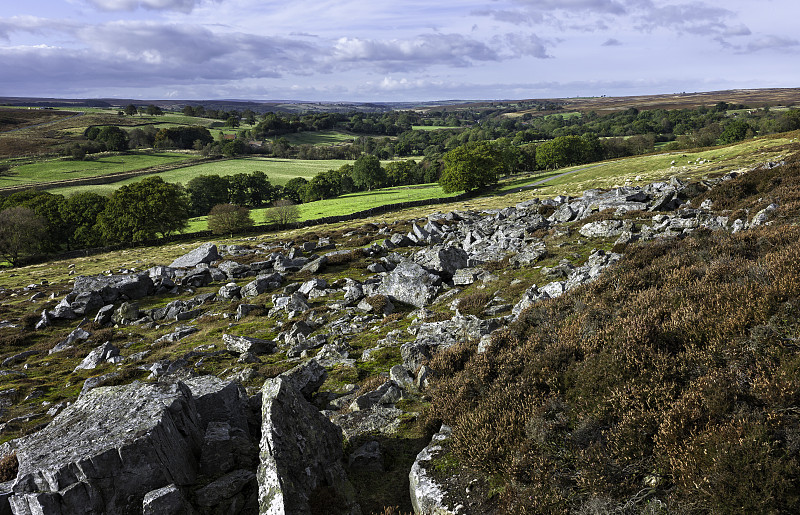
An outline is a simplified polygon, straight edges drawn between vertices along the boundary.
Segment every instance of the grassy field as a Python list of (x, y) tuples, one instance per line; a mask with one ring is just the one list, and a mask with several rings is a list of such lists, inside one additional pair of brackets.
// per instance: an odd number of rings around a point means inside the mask
[(430, 131), (448, 129), (459, 129), (462, 127), (442, 126), (433, 126), (417, 125), (412, 126), (412, 130)]
[[(194, 177), (201, 175), (213, 175), (226, 176), (241, 173), (251, 173), (255, 171), (263, 171), (273, 184), (282, 185), (292, 178), (299, 177), (310, 179), (318, 173), (333, 169), (337, 169), (345, 164), (353, 164), (352, 160), (299, 160), (255, 157), (249, 157), (208, 163), (178, 169), (156, 174), (162, 177), (165, 181), (185, 184)], [(109, 194), (123, 185), (141, 181), (141, 176), (112, 184), (61, 188), (50, 190), (54, 193), (69, 195), (79, 191), (93, 191), (100, 194)]]
[(44, 182), (97, 176), (127, 171), (132, 171), (160, 165), (177, 163), (196, 159), (200, 156), (190, 154), (170, 152), (138, 152), (121, 155), (104, 155), (98, 158), (76, 161), (68, 158), (39, 161), (12, 167), (8, 176), (0, 176), (0, 187), (7, 186), (14, 186)]
[[(451, 196), (455, 194), (444, 194), (440, 186), (436, 183), (420, 185), (388, 188), (367, 192), (361, 192), (345, 195), (332, 199), (323, 200), (299, 205), (300, 217), (301, 221), (339, 215), (344, 215), (388, 204)], [(187, 232), (194, 232), (207, 230), (207, 216), (191, 218)], [(266, 208), (251, 210), (251, 215), (257, 226), (263, 224)]]
[(278, 137), (268, 138), (274, 140), (281, 138), (285, 138), (292, 145), (301, 145), (306, 144), (322, 146), (327, 146), (352, 142), (357, 136), (348, 132), (333, 130), (324, 130), (322, 131), (310, 131), (288, 134)]

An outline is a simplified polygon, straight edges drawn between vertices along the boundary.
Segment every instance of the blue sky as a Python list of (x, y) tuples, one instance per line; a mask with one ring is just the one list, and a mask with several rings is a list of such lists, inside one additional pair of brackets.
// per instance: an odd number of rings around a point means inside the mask
[(150, 99), (201, 99), (397, 101), (448, 99), (512, 99), (607, 95), (612, 96), (751, 88), (800, 86), (800, 40), (795, 27), (800, 8), (796, 0), (500, 0), (459, 2), (359, 0), (31, 0), (6, 3), (0, 13), (0, 96), (104, 97)]

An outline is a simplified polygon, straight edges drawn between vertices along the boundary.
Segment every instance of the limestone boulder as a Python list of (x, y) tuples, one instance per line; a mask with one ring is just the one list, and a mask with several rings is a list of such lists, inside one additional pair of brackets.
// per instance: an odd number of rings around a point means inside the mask
[(171, 268), (191, 268), (201, 263), (211, 263), (221, 258), (216, 245), (212, 243), (205, 243), (188, 253), (174, 260), (169, 266)]
[(342, 434), (341, 429), (320, 413), (295, 387), (293, 381), (284, 375), (265, 381), (262, 391), (262, 436), (260, 450), (260, 463), (257, 474), (259, 489), (259, 513), (311, 513), (310, 498), (317, 492), (325, 490), (334, 496), (342, 508), (330, 507), (330, 513), (352, 513), (355, 508), (352, 485), (348, 481), (343, 465)]
[(378, 289), (379, 293), (389, 296), (391, 299), (418, 307), (423, 307), (431, 302), (440, 291), (441, 278), (435, 274), (430, 273), (417, 263), (402, 262), (391, 272), (386, 275)]

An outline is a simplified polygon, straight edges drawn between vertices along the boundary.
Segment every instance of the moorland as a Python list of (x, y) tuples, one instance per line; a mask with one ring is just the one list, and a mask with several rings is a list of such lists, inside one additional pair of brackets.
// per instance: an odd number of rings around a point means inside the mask
[[(0, 473), (10, 498), (21, 497), (19, 477), (38, 473), (26, 440), (61, 428), (60, 421), (103, 393), (211, 376), (241, 384), (248, 398), (261, 400), (268, 382), (313, 360), (326, 371), (308, 401), (343, 433), (339, 460), (350, 487), (344, 492), (324, 483), (309, 490), (306, 508), (314, 512), (401, 513), (439, 509), (446, 513), (539, 513), (793, 513), (800, 502), (800, 372), (798, 354), (798, 210), (800, 90), (739, 91), (631, 97), (303, 109), (298, 105), (149, 102), (71, 102), (66, 107), (16, 98), (0, 109), (0, 244), (5, 262), (0, 274), (0, 438), (4, 443)], [(228, 497), (200, 507), (208, 488), (234, 472), (203, 472), (181, 487), (186, 503), (199, 510), (264, 511), (254, 465), (236, 465), (252, 474)], [(139, 296), (107, 298), (82, 286), (83, 277), (115, 278), (146, 276), (151, 288)], [(219, 252), (200, 264), (166, 266), (204, 243)], [(335, 218), (383, 205), (386, 212), (353, 220)], [(246, 350), (229, 342), (240, 337), (257, 338), (263, 348)], [(424, 460), (418, 458), (438, 431), (441, 445)], [(250, 436), (254, 447), (268, 430), (264, 417)], [(442, 494), (432, 501), (422, 486), (434, 484)], [(230, 205), (238, 217), (223, 217), (216, 205)], [(104, 487), (84, 477), (81, 483), (102, 493)], [(66, 513), (67, 491), (54, 489)]]

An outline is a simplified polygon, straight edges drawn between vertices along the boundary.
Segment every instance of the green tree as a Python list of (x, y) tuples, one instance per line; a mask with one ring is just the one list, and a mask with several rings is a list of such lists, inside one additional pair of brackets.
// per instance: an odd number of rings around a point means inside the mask
[(155, 105), (151, 104), (146, 107), (146, 114), (150, 115), (151, 116), (159, 116), (164, 115), (164, 113), (162, 109)]
[(458, 191), (472, 191), (498, 182), (498, 177), (504, 168), (503, 162), (497, 150), (489, 142), (479, 142), (460, 146), (448, 152), (443, 156), (444, 168), (440, 177), (439, 183), (446, 194)]
[(57, 252), (63, 244), (67, 243), (66, 232), (68, 228), (61, 214), (61, 210), (65, 200), (64, 195), (57, 195), (42, 191), (30, 190), (15, 193), (6, 198), (3, 207), (7, 208), (19, 206), (29, 208), (39, 217), (45, 221), (46, 231), (40, 235), (39, 250), (46, 252)]
[(124, 111), (126, 115), (131, 116), (137, 114), (138, 110), (138, 109), (134, 104), (130, 104), (125, 107)]
[(85, 248), (101, 246), (105, 243), (99, 230), (95, 227), (98, 217), (104, 210), (109, 198), (92, 192), (82, 192), (67, 198), (61, 207), (61, 216), (65, 223), (67, 244), (68, 248)]
[(18, 266), (25, 257), (36, 254), (41, 249), (41, 241), (47, 230), (47, 225), (44, 219), (36, 215), (32, 209), (21, 206), (17, 206), (0, 211), (0, 255), (14, 266)]
[(744, 140), (751, 128), (750, 125), (744, 120), (734, 120), (726, 125), (719, 138), (721, 144), (726, 144), (733, 143)]
[(229, 204), (218, 204), (213, 207), (208, 216), (208, 228), (214, 235), (227, 234), (231, 234), (247, 230), (253, 226), (254, 222), (250, 215), (250, 211), (246, 207)]
[(217, 175), (200, 175), (191, 179), (186, 185), (186, 189), (190, 199), (191, 211), (192, 216), (203, 216), (208, 214), (215, 205), (228, 203), (230, 196), (230, 182), (228, 177), (221, 177)]
[(308, 183), (308, 180), (302, 177), (296, 177), (289, 180), (283, 187), (283, 193), (286, 198), (297, 204), (302, 201), (302, 197), (301, 192)]
[(107, 150), (116, 151), (127, 150), (129, 138), (126, 131), (117, 126), (106, 126), (101, 129), (97, 135), (96, 140), (105, 144)]
[(113, 193), (106, 207), (98, 218), (98, 227), (103, 237), (110, 242), (140, 242), (154, 239), (159, 236), (166, 237), (187, 227), (190, 207), (188, 195), (181, 186), (164, 182), (160, 176), (153, 176), (136, 183), (123, 186)]
[(419, 167), (416, 161), (410, 159), (408, 160), (392, 161), (385, 167), (387, 178), (387, 184), (391, 186), (396, 186), (412, 184), (416, 183), (419, 172)]
[(379, 160), (375, 155), (363, 154), (358, 157), (353, 165), (351, 176), (355, 185), (359, 188), (370, 191), (375, 188), (380, 187), (386, 182), (386, 172), (381, 165)]
[(566, 136), (559, 136), (550, 141), (540, 144), (536, 150), (536, 159), (539, 167), (545, 169), (561, 168), (561, 167), (589, 162), (593, 153), (593, 148), (590, 142), (586, 139), (572, 135)]

